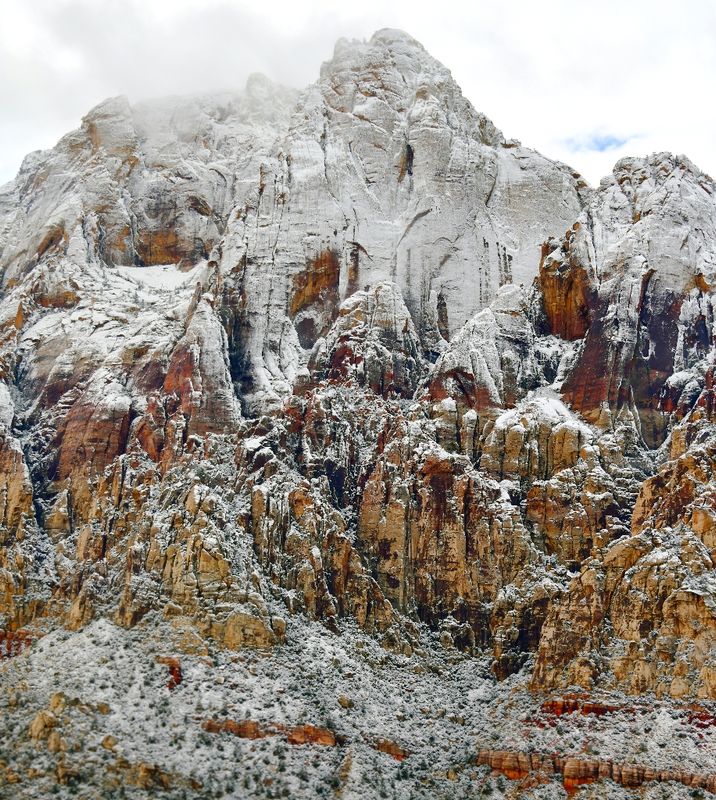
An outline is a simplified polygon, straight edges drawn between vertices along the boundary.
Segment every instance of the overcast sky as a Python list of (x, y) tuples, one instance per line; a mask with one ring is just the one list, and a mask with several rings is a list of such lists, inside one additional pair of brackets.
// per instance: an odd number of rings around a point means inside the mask
[(713, 0), (580, 2), (576, 0), (407, 1), (267, 0), (0, 0), (0, 184), (14, 176), (26, 152), (52, 146), (62, 134), (78, 126), (81, 116), (105, 97), (124, 93), (133, 101), (153, 96), (241, 88), (250, 72), (263, 72), (275, 80), (300, 88), (316, 79), (321, 62), (329, 58), (338, 37), (366, 39), (379, 27), (404, 28), (449, 68), (474, 107), (488, 115), (505, 134), (573, 166), (595, 184), (622, 155), (643, 155), (659, 149), (686, 154), (705, 171), (716, 175), (716, 97), (716, 4)]

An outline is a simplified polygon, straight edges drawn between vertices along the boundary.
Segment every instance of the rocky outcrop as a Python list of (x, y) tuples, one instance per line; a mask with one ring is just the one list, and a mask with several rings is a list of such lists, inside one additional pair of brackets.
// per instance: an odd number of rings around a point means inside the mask
[(16, 631), (0, 631), (0, 660), (14, 657), (20, 655), (32, 645), (35, 637), (27, 631), (20, 630)]
[(716, 441), (712, 428), (716, 397), (714, 393), (712, 368), (708, 368), (703, 379), (698, 373), (690, 373), (680, 394), (689, 394), (703, 386), (695, 402), (690, 399), (688, 412), (672, 430), (669, 443), (668, 458), (655, 475), (643, 483), (634, 507), (631, 527), (635, 533), (651, 527), (661, 530), (672, 528), (686, 527), (702, 541), (712, 558), (716, 557), (716, 542), (714, 535), (713, 501), (714, 497), (713, 475)]
[[(714, 281), (714, 244), (716, 233), (716, 192), (713, 182), (686, 159), (659, 153), (647, 159), (624, 159), (616, 165), (613, 175), (604, 181), (568, 236), (567, 245), (543, 262), (542, 283), (548, 310), (562, 291), (562, 307), (574, 320), (567, 324), (554, 319), (552, 326), (571, 339), (585, 329), (584, 349), (563, 384), (564, 399), (591, 422), (604, 422), (604, 414), (615, 415), (626, 406), (636, 409), (643, 438), (649, 447), (659, 446), (667, 435), (667, 419), (659, 401), (667, 380), (674, 372), (694, 365), (711, 348), (710, 301), (705, 297)], [(559, 274), (562, 288), (555, 292), (553, 274)], [(576, 319), (591, 319), (587, 328)], [(584, 285), (589, 275), (589, 289)]]
[(715, 667), (713, 656), (716, 639), (716, 616), (710, 599), (713, 562), (701, 542), (690, 531), (682, 530), (677, 533), (646, 533), (620, 539), (608, 548), (602, 559), (587, 564), (573, 581), (565, 598), (553, 607), (545, 623), (532, 682), (535, 689), (561, 688), (575, 685), (590, 688), (596, 684), (613, 685), (633, 694), (653, 692), (658, 696), (684, 697), (693, 695), (710, 699), (716, 698)]
[(34, 517), (33, 500), (33, 489), (21, 445), (4, 426), (0, 426), (0, 529), (4, 531), (1, 542), (5, 546), (9, 545), (20, 529), (22, 530), (27, 519)]
[(530, 390), (541, 383), (540, 366), (535, 355), (535, 334), (528, 318), (528, 297), (518, 286), (508, 285), (500, 289), (490, 306), (476, 314), (450, 343), (435, 365), (428, 386), (428, 395), (434, 402), (449, 396), (456, 401), (461, 411), (470, 409), (481, 411), (512, 406)]
[(359, 545), (387, 599), (402, 613), (413, 613), (432, 626), (439, 626), (446, 641), (468, 651), (489, 644), (495, 655), (494, 669), (503, 676), (514, 670), (536, 645), (545, 610), (559, 584), (546, 574), (543, 552), (536, 548), (519, 514), (497, 484), (484, 478), (464, 456), (450, 454), (429, 440), (418, 423), (399, 420), (386, 435), (386, 444), (364, 486), (359, 511), (357, 535)]
[[(349, 744), (344, 736), (336, 733), (329, 728), (306, 724), (291, 726), (279, 723), (262, 724), (253, 720), (219, 720), (211, 719), (204, 722), (203, 729), (208, 732), (216, 734), (225, 733), (244, 739), (254, 740), (277, 736), (285, 737), (286, 742), (291, 745), (317, 745), (323, 747), (335, 747)], [(399, 762), (404, 760), (411, 754), (394, 741), (380, 737), (366, 742), (375, 750), (388, 755)]]
[(213, 299), (211, 295), (200, 296), (202, 285), (197, 284), (186, 324), (186, 333), (177, 343), (171, 355), (162, 387), (163, 395), (173, 400), (186, 421), (185, 437), (193, 435), (203, 436), (210, 432), (219, 433), (230, 432), (236, 429), (241, 416), (240, 407), (233, 388), (227, 355), (226, 334), (212, 310)]
[(542, 247), (542, 256), (536, 281), (541, 297), (541, 311), (544, 315), (545, 332), (569, 341), (578, 340), (585, 336), (589, 328), (596, 298), (596, 288), (589, 273), (578, 257), (579, 249), (575, 243), (576, 237), (582, 225), (577, 220), (561, 242), (554, 239), (548, 240)]
[(655, 692), (658, 696), (716, 698), (714, 647), (716, 640), (716, 611), (711, 600), (714, 569), (713, 529), (711, 512), (713, 436), (709, 420), (712, 390), (709, 386), (672, 433), (672, 456), (654, 476), (644, 481), (634, 502), (631, 530), (585, 564), (560, 605), (553, 609), (545, 625), (533, 681), (534, 687), (567, 687), (570, 683), (587, 687), (602, 681), (634, 693)]
[(546, 553), (556, 556), (560, 563), (575, 569), (598, 547), (627, 530), (628, 516), (624, 509), (633, 495), (636, 476), (626, 485), (615, 472), (616, 465), (606, 441), (602, 441), (553, 394), (546, 390), (527, 398), (513, 410), (504, 412), (486, 428), (480, 463), (481, 469), (504, 483), (515, 500), (523, 499), (526, 520), (533, 525), (543, 542)]
[(393, 283), (380, 283), (368, 290), (355, 292), (341, 304), (336, 321), (325, 338), (316, 343), (308, 368), (314, 378), (337, 382), (355, 380), (358, 385), (367, 386), (377, 394), (386, 397), (411, 397), (427, 368), (418, 334), (398, 288)]
[(23, 629), (41, 610), (54, 571), (49, 560), (53, 548), (46, 532), (38, 523), (35, 505), (36, 498), (30, 472), (21, 443), (4, 425), (0, 423), (0, 643), (4, 644), (5, 656), (21, 653), (38, 635), (32, 631)]
[(304, 92), (281, 147), (264, 166), (257, 192), (228, 224), (221, 262), (222, 275), (241, 305), (236, 324), (238, 359), (248, 407), (257, 408), (268, 399), (275, 402), (293, 383), (305, 353), (330, 325), (330, 302), (389, 279), (400, 289), (425, 350), (435, 356), (475, 313), (489, 304), (500, 286), (514, 282), (530, 283), (538, 270), (539, 246), (545, 238), (565, 229), (582, 208), (582, 185), (565, 166), (551, 162), (514, 142), (507, 142), (493, 124), (469, 105), (446, 69), (428, 55), (418, 43), (399, 31), (383, 30), (366, 43), (339, 41), (332, 60), (323, 65), (320, 80)]
[(114, 379), (111, 373), (105, 370), (98, 370), (92, 377), (87, 387), (71, 407), (58, 434), (58, 460), (56, 478), (60, 480), (65, 479), (76, 466), (88, 467), (93, 470), (100, 472), (125, 450), (130, 426), (131, 398), (122, 384)]
[(253, 720), (246, 720), (238, 722), (231, 720), (220, 721), (214, 720), (208, 720), (204, 725), (204, 729), (211, 733), (229, 733), (240, 738), (257, 739), (284, 734), (288, 743), (294, 745), (311, 744), (331, 747), (335, 747), (337, 743), (336, 735), (331, 730), (308, 724), (289, 728), (283, 725), (275, 723), (269, 726), (262, 726)]
[(483, 750), (478, 753), (478, 764), (487, 766), (513, 780), (521, 780), (532, 774), (543, 774), (547, 779), (554, 774), (561, 775), (564, 787), (570, 796), (582, 785), (609, 780), (626, 787), (635, 788), (652, 782), (663, 783), (676, 782), (695, 789), (705, 789), (710, 792), (716, 791), (716, 776), (704, 773), (695, 773), (684, 770), (661, 770), (635, 764), (616, 764), (610, 761), (572, 757), (557, 757), (544, 754), (509, 751), (497, 751)]

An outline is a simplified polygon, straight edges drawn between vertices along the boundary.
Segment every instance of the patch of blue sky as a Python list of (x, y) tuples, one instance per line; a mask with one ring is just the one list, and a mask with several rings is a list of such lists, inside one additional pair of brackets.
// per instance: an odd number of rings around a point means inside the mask
[(594, 132), (586, 135), (570, 138), (565, 141), (565, 145), (573, 152), (604, 152), (618, 149), (634, 138), (633, 136), (620, 136), (609, 133)]

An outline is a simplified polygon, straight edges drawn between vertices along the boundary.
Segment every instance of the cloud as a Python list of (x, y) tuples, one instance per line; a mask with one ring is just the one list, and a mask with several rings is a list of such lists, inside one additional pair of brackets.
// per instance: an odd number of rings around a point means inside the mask
[(603, 0), (599, 5), (576, 5), (570, 0), (493, 2), (444, 0), (438, 6), (405, 1), (363, 0), (359, 5), (320, 0), (298, 3), (287, 0), (32, 0), (3, 0), (3, 24), (0, 28), (0, 182), (11, 178), (28, 150), (51, 147), (62, 134), (77, 126), (82, 115), (106, 97), (124, 93), (133, 101), (161, 95), (242, 88), (250, 72), (261, 71), (280, 82), (300, 88), (318, 77), (321, 62), (329, 59), (337, 38), (368, 38), (378, 27), (403, 27), (450, 69), (467, 97), (507, 134), (550, 156), (568, 162), (594, 183), (624, 154), (643, 155), (653, 150), (684, 152), (703, 168), (716, 173), (713, 132), (716, 127), (716, 104), (711, 102), (713, 76), (716, 72), (716, 5), (709, 0), (692, 0), (675, 11), (667, 0)]

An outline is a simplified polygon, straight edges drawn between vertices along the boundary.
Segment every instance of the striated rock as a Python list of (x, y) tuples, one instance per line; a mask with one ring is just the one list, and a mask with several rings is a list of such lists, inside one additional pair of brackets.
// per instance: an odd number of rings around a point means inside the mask
[(100, 472), (125, 450), (130, 426), (131, 399), (122, 384), (113, 379), (107, 371), (97, 370), (88, 387), (71, 407), (62, 427), (58, 432), (59, 452), (56, 479), (65, 479), (75, 467), (90, 468)]
[(660, 696), (682, 697), (695, 695), (713, 700), (715, 693), (713, 653), (716, 640), (716, 618), (710, 599), (710, 585), (713, 562), (700, 541), (691, 532), (683, 531), (678, 534), (645, 533), (617, 540), (606, 552), (603, 559), (587, 565), (573, 581), (565, 598), (553, 607), (544, 625), (532, 682), (534, 689), (560, 688), (575, 685), (590, 688), (598, 681), (637, 694), (651, 691)]
[(621, 709), (618, 706), (601, 703), (587, 699), (584, 697), (567, 695), (557, 699), (544, 701), (540, 707), (540, 712), (551, 715), (559, 716), (576, 712), (582, 715), (589, 715), (602, 716), (605, 714), (617, 712)]
[(385, 397), (411, 397), (427, 366), (421, 351), (421, 344), (411, 317), (395, 284), (384, 282), (374, 286), (368, 291), (358, 291), (341, 303), (337, 319), (324, 340), (318, 341), (309, 365), (310, 373), (318, 379), (341, 382), (352, 380)]
[(33, 487), (20, 443), (4, 427), (0, 427), (0, 531), (0, 544), (7, 546), (23, 527), (26, 518), (34, 516), (33, 503)]
[(633, 500), (639, 476), (635, 467), (624, 469), (604, 436), (601, 440), (548, 389), (525, 398), (514, 410), (504, 412), (485, 427), (480, 465), (484, 472), (503, 482), (514, 499), (521, 498), (526, 518), (543, 539), (546, 552), (572, 568), (576, 568), (591, 554), (592, 548), (602, 546), (616, 536), (627, 531), (628, 514), (625, 510)]
[(195, 434), (204, 435), (209, 432), (228, 432), (235, 429), (240, 418), (240, 409), (233, 389), (226, 352), (226, 340), (224, 331), (211, 309), (211, 298), (205, 297), (197, 301), (196, 308), (190, 312), (186, 333), (178, 342), (172, 353), (162, 388), (165, 395), (175, 400), (186, 421), (185, 437)]
[(521, 780), (534, 771), (548, 774), (561, 774), (564, 787), (569, 795), (575, 792), (580, 786), (600, 781), (610, 780), (625, 787), (635, 788), (651, 782), (667, 783), (674, 782), (697, 788), (703, 788), (711, 792), (716, 789), (716, 779), (713, 775), (693, 773), (685, 770), (660, 770), (633, 764), (616, 764), (610, 761), (572, 757), (563, 757), (515, 751), (499, 751), (481, 750), (478, 754), (478, 764), (483, 764), (513, 780)]
[(48, 582), (52, 580), (53, 572), (50, 559), (51, 546), (47, 533), (38, 524), (35, 506), (35, 492), (25, 454), (19, 441), (0, 424), (0, 645), (4, 651), (2, 657), (18, 656), (39, 635), (33, 631), (24, 629), (39, 611), (42, 605), (41, 595), (46, 595)]
[(691, 444), (685, 452), (666, 462), (658, 473), (641, 484), (631, 521), (631, 536), (623, 536), (590, 563), (585, 564), (559, 608), (555, 606), (546, 623), (533, 678), (534, 687), (567, 686), (571, 683), (587, 687), (600, 680), (634, 693), (655, 692), (658, 696), (715, 698), (716, 694), (714, 647), (716, 640), (716, 609), (713, 605), (714, 540), (709, 505), (712, 489), (712, 435), (703, 411), (708, 407), (711, 389), (705, 389), (696, 405), (674, 430), (672, 439)]
[(716, 453), (716, 440), (712, 430), (714, 391), (711, 370), (706, 374), (703, 388), (685, 416), (672, 430), (669, 457), (655, 475), (643, 483), (635, 503), (632, 519), (632, 529), (635, 533), (650, 527), (661, 530), (684, 525), (696, 535), (710, 552), (712, 559), (716, 558), (716, 519), (713, 512), (714, 489), (713, 482), (714, 457)]
[[(586, 307), (594, 307), (582, 354), (562, 386), (565, 400), (590, 421), (598, 422), (605, 408), (613, 415), (625, 406), (637, 410), (642, 434), (648, 446), (659, 446), (666, 436), (666, 419), (658, 404), (661, 392), (671, 373), (693, 364), (706, 353), (711, 343), (708, 325), (710, 302), (705, 296), (714, 282), (714, 244), (716, 233), (716, 205), (714, 183), (685, 158), (659, 154), (646, 159), (624, 159), (616, 165), (613, 175), (604, 181), (579, 219), (579, 227), (570, 233), (568, 248), (562, 257), (555, 256), (547, 271), (561, 273), (563, 283), (571, 288), (564, 307), (571, 312)], [(585, 272), (589, 277), (594, 299), (585, 300)], [(548, 306), (554, 292), (545, 276)], [(580, 326), (564, 331), (576, 335)]]
[(594, 434), (553, 394), (545, 392), (528, 398), (512, 411), (505, 412), (496, 419), (486, 437), (480, 464), (483, 470), (501, 479), (516, 480), (529, 486), (538, 481), (548, 480), (561, 471), (575, 467), (580, 459), (594, 457)]
[(504, 139), (491, 122), (469, 105), (446, 69), (428, 55), (416, 41), (399, 31), (383, 30), (366, 43), (340, 41), (331, 60), (322, 67), (320, 80), (304, 92), (280, 148), (264, 164), (257, 192), (228, 224), (220, 266), (230, 305), (237, 307), (230, 337), (236, 350), (235, 378), (241, 378), (248, 410), (258, 408), (265, 398), (275, 402), (294, 383), (305, 354), (331, 322), (330, 305), (362, 288), (388, 279), (399, 287), (425, 349), (436, 355), (477, 311), (489, 304), (502, 284), (531, 281), (537, 272), (540, 242), (569, 226), (582, 207), (581, 187), (568, 169)]
[(516, 510), (512, 508), (498, 486), (473, 469), (465, 457), (451, 455), (426, 439), (418, 424), (400, 420), (392, 428), (381, 456), (365, 483), (358, 519), (358, 536), (361, 552), (369, 559), (381, 589), (396, 608), (408, 614), (413, 608), (418, 617), (432, 626), (440, 624), (450, 643), (469, 650), (482, 645), (493, 645), (499, 673), (504, 676), (520, 663), (520, 654), (535, 647), (549, 597), (558, 587), (539, 573), (543, 555), (536, 549)]
[(301, 344), (305, 348), (311, 347), (317, 338), (325, 334), (335, 315), (335, 310), (339, 303), (340, 261), (338, 253), (332, 249), (325, 249), (307, 266), (306, 272), (297, 273), (294, 277), (289, 312)]
[(281, 636), (277, 635), (270, 622), (254, 614), (235, 611), (228, 616), (223, 622), (214, 624), (211, 631), (214, 638), (221, 642), (228, 648), (232, 650), (238, 650), (244, 647), (254, 647), (265, 648), (273, 645), (280, 641)]
[(289, 611), (303, 610), (311, 616), (325, 620), (334, 627), (337, 614), (350, 615), (361, 627), (383, 633), (396, 622), (394, 611), (376, 582), (372, 579), (345, 533), (345, 523), (337, 512), (326, 507), (325, 501), (309, 493), (305, 485), (284, 485), (285, 476), (279, 474), (254, 489), (252, 496), (251, 519), (248, 525), (253, 532), (255, 546), (260, 564), (279, 580), (284, 588), (297, 597), (289, 603)]

